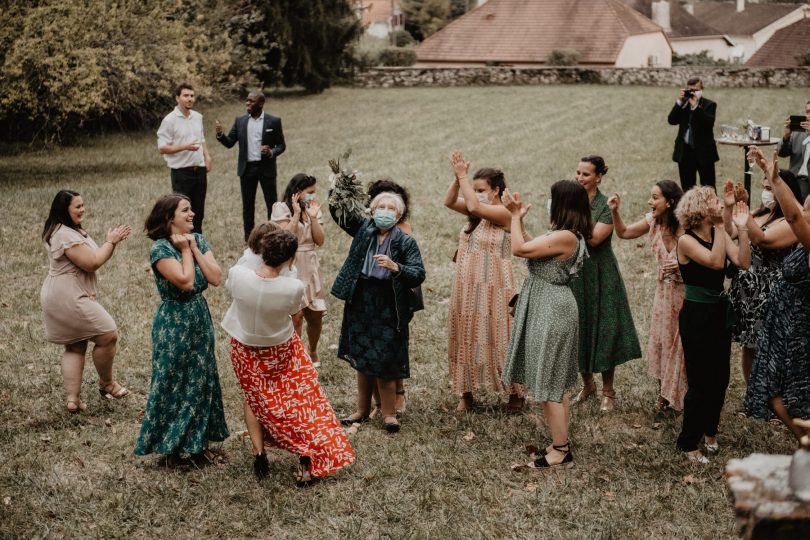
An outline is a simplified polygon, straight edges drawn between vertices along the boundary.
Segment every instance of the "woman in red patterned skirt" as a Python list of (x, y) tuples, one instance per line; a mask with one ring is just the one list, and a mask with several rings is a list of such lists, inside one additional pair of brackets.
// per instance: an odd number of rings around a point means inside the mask
[(283, 269), (292, 267), (297, 249), (297, 238), (286, 230), (276, 230), (265, 235), (260, 243), (263, 264), (255, 271), (239, 264), (230, 269), (226, 286), (234, 299), (221, 325), (232, 337), (231, 361), (245, 396), (244, 414), (254, 452), (254, 472), (259, 480), (267, 476), (269, 467), (264, 449), (268, 446), (277, 446), (298, 455), (299, 463), (296, 478), (298, 485), (306, 485), (314, 479), (331, 474), (354, 462), (354, 454), (346, 435), (317, 380), (317, 373), (300, 337), (294, 332), (291, 315), (298, 313), (306, 304), (305, 286), (298, 280), (280, 275)]

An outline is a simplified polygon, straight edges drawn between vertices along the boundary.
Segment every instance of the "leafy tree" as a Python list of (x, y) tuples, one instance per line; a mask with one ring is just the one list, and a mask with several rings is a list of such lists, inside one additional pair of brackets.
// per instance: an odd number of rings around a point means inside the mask
[(228, 26), (233, 14), (226, 0), (208, 0), (185, 4), (180, 0), (85, 0), (78, 2), (43, 0), (33, 2), (19, 1), (5, 2), (4, 23), (0, 29), (0, 139), (20, 141), (34, 140), (59, 141), (78, 133), (113, 127), (128, 128), (150, 126), (173, 105), (173, 88), (180, 80), (192, 83), (201, 97), (217, 97), (255, 81), (248, 70), (233, 60), (234, 43), (229, 36)]
[(402, 0), (401, 4), (401, 8), (405, 17), (405, 29), (413, 35), (416, 39), (420, 41), (444, 27), (449, 21), (451, 7), (450, 0)]
[(308, 91), (318, 92), (328, 87), (352, 65), (352, 45), (361, 33), (360, 22), (347, 0), (257, 0), (251, 3), (263, 15), (263, 23), (252, 26), (252, 30), (266, 32), (268, 51), (261, 56), (262, 60), (255, 68), (257, 74), (265, 84), (303, 85)]

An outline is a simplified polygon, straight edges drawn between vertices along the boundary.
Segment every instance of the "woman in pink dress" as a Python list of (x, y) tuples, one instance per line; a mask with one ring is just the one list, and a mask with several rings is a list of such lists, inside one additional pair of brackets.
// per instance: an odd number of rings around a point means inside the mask
[(93, 342), (92, 359), (99, 377), (99, 393), (105, 397), (119, 399), (128, 395), (129, 391), (113, 379), (113, 364), (118, 336), (117, 328), (113, 319), (97, 299), (96, 271), (112, 257), (117, 244), (126, 239), (132, 231), (129, 225), (120, 225), (107, 231), (105, 242), (99, 246), (84, 229), (85, 206), (80, 193), (62, 189), (54, 198), (42, 235), (49, 258), (49, 271), (41, 290), (41, 302), (46, 340), (64, 346), (61, 366), (66, 396), (66, 408), (70, 413), (86, 410), (86, 405), (80, 397), (84, 365), (89, 342)]
[(626, 226), (620, 215), (621, 197), (615, 193), (608, 201), (617, 235), (623, 239), (635, 239), (647, 233), (658, 266), (656, 291), (653, 306), (647, 350), (650, 374), (659, 380), (660, 390), (656, 410), (663, 410), (669, 407), (677, 411), (683, 410), (683, 399), (687, 389), (682, 346), (679, 334), (678, 317), (684, 298), (684, 286), (678, 266), (676, 254), (677, 239), (684, 233), (675, 216), (675, 209), (683, 193), (677, 183), (669, 180), (661, 180), (652, 187), (648, 204), (651, 210), (643, 219)]

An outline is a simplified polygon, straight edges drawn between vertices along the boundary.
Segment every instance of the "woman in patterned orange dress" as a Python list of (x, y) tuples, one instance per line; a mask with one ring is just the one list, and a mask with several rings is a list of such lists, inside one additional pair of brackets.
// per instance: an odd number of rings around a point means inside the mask
[[(510, 321), (508, 304), (515, 292), (515, 286), (511, 258), (510, 213), (501, 203), (501, 195), (506, 187), (502, 170), (487, 168), (477, 170), (471, 183), (467, 177), (469, 166), (460, 152), (455, 152), (450, 160), (456, 175), (445, 196), (445, 206), (468, 217), (468, 224), (460, 234), (456, 262), (456, 270), (451, 294), (448, 330), (448, 351), (452, 392), (461, 398), (456, 411), (461, 414), (470, 411), (474, 405), (473, 392), (484, 389), (505, 391), (501, 376), (509, 341)], [(509, 389), (508, 411), (519, 411), (525, 404), (521, 385), (512, 385)]]
[(226, 285), (234, 299), (221, 325), (231, 336), (231, 361), (245, 396), (244, 414), (254, 451), (254, 472), (259, 480), (269, 473), (265, 446), (277, 446), (300, 456), (296, 478), (299, 485), (305, 485), (317, 478), (331, 474), (354, 462), (354, 453), (343, 430), (318, 382), (317, 373), (300, 337), (293, 330), (292, 316), (306, 306), (305, 285), (297, 279), (281, 275), (283, 268), (293, 266), (298, 244), (296, 237), (288, 231), (276, 230), (265, 235), (261, 242), (263, 264), (254, 271), (240, 264), (231, 268)]

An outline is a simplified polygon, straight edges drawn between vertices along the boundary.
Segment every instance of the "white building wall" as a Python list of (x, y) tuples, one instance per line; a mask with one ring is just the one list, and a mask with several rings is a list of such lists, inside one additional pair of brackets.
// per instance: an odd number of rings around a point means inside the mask
[(720, 60), (731, 60), (734, 47), (729, 44), (723, 37), (719, 37), (696, 38), (671, 38), (672, 50), (679, 55), (696, 54), (706, 50), (711, 57)]
[[(624, 45), (617, 58), (615, 65), (617, 67), (671, 67), (672, 59), (672, 49), (668, 40), (662, 32), (644, 34), (628, 37), (625, 41)], [(656, 64), (651, 66), (649, 62), (651, 57), (656, 59)]]

